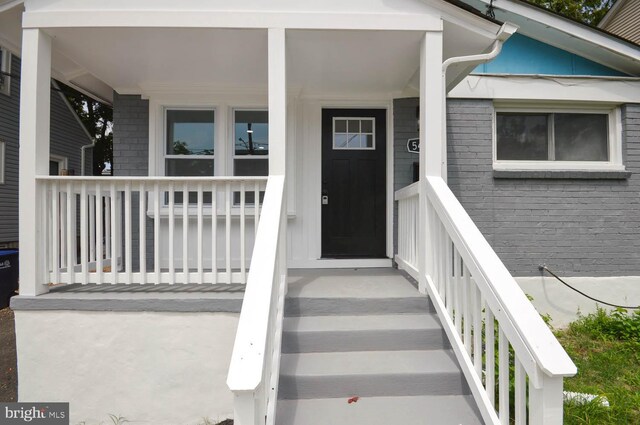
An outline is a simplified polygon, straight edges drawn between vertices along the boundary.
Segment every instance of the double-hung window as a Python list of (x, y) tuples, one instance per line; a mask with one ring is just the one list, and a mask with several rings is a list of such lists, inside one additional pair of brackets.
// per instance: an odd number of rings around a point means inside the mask
[(527, 110), (515, 109), (497, 109), (495, 119), (494, 168), (498, 169), (563, 170), (576, 170), (581, 169), (590, 170), (623, 168), (621, 162), (621, 152), (616, 111), (544, 109)]
[(11, 79), (10, 75), (11, 71), (11, 53), (0, 45), (0, 94), (10, 95), (10, 89)]
[[(268, 156), (269, 152), (268, 137), (268, 110), (233, 110), (233, 176), (268, 176)], [(250, 204), (254, 203), (254, 193), (247, 192), (245, 201)], [(234, 204), (240, 203), (240, 193), (234, 193)], [(260, 192), (260, 199), (264, 197), (264, 192)]]
[[(165, 113), (166, 131), (166, 141), (164, 154), (165, 176), (214, 176), (215, 132), (215, 111), (211, 109), (166, 109)], [(183, 199), (182, 193), (178, 192), (173, 195), (176, 203), (182, 203)], [(197, 203), (197, 193), (189, 193), (189, 203)], [(211, 197), (210, 193), (205, 193), (204, 202), (211, 203)]]
[(214, 176), (215, 135), (215, 111), (211, 109), (166, 109), (166, 116), (165, 176)]

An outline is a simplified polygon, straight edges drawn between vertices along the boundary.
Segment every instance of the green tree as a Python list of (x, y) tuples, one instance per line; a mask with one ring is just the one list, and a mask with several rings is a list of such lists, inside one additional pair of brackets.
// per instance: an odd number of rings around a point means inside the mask
[(64, 84), (60, 84), (61, 89), (89, 133), (96, 142), (93, 151), (93, 158), (92, 175), (101, 175), (105, 167), (105, 163), (109, 163), (113, 167), (113, 136), (112, 132), (113, 116), (113, 109), (109, 106), (93, 99)]
[(547, 9), (572, 19), (591, 25), (597, 25), (611, 7), (616, 0), (528, 0), (529, 2), (543, 7)]

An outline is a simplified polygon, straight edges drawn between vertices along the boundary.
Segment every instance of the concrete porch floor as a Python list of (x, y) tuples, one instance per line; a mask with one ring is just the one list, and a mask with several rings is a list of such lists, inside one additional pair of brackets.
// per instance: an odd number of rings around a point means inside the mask
[[(71, 310), (94, 311), (160, 311), (183, 312), (240, 312), (244, 291), (244, 284), (177, 284), (173, 285), (135, 284), (128, 285), (92, 284), (84, 285), (76, 284), (53, 286), (48, 293), (36, 297), (16, 296), (12, 298), (11, 307), (15, 310)], [(302, 298), (396, 298), (423, 297), (401, 271), (391, 268), (363, 268), (359, 269), (289, 269), (289, 297)]]

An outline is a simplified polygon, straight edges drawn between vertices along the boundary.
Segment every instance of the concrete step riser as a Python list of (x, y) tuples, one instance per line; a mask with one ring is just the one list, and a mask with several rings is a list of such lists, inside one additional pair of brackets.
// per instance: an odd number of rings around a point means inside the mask
[(469, 389), (461, 373), (431, 373), (429, 374), (397, 374), (346, 376), (291, 376), (285, 375), (280, 377), (279, 392), (279, 399), (347, 398), (354, 396), (366, 397), (385, 396), (389, 397), (406, 396), (437, 395), (456, 395), (469, 394)]
[(350, 331), (297, 332), (283, 332), (282, 353), (342, 352), (355, 351), (382, 351), (405, 350), (433, 350), (450, 348), (446, 335), (442, 329), (411, 329), (407, 330), (384, 330)]
[(313, 316), (352, 315), (373, 315), (396, 314), (436, 314), (435, 308), (427, 298), (417, 297), (415, 298), (397, 298), (375, 299), (370, 298), (366, 299), (362, 298), (287, 298), (285, 305), (285, 317)]

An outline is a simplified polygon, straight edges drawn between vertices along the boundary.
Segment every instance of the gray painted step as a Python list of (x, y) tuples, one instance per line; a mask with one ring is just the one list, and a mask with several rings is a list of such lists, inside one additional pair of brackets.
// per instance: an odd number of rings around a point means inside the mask
[(416, 314), (435, 313), (435, 309), (427, 297), (407, 297), (403, 298), (287, 298), (285, 305), (285, 317), (313, 316), (350, 315), (369, 315), (392, 314)]
[(345, 398), (338, 398), (307, 400), (279, 400), (277, 408), (276, 423), (283, 425), (365, 425), (475, 425), (483, 423), (472, 396), (467, 395), (443, 396), (383, 397), (362, 397), (357, 402), (349, 404)]
[(444, 349), (450, 347), (443, 329), (435, 315), (421, 314), (409, 315), (317, 316), (290, 317), (284, 319), (284, 323), (282, 349), (282, 353), (338, 352), (353, 351), (424, 350)]
[(468, 388), (451, 350), (415, 351), (391, 351), (283, 354), (281, 360), (279, 398), (290, 399), (337, 398), (355, 396), (404, 396), (427, 395), (459, 395), (468, 393)]

